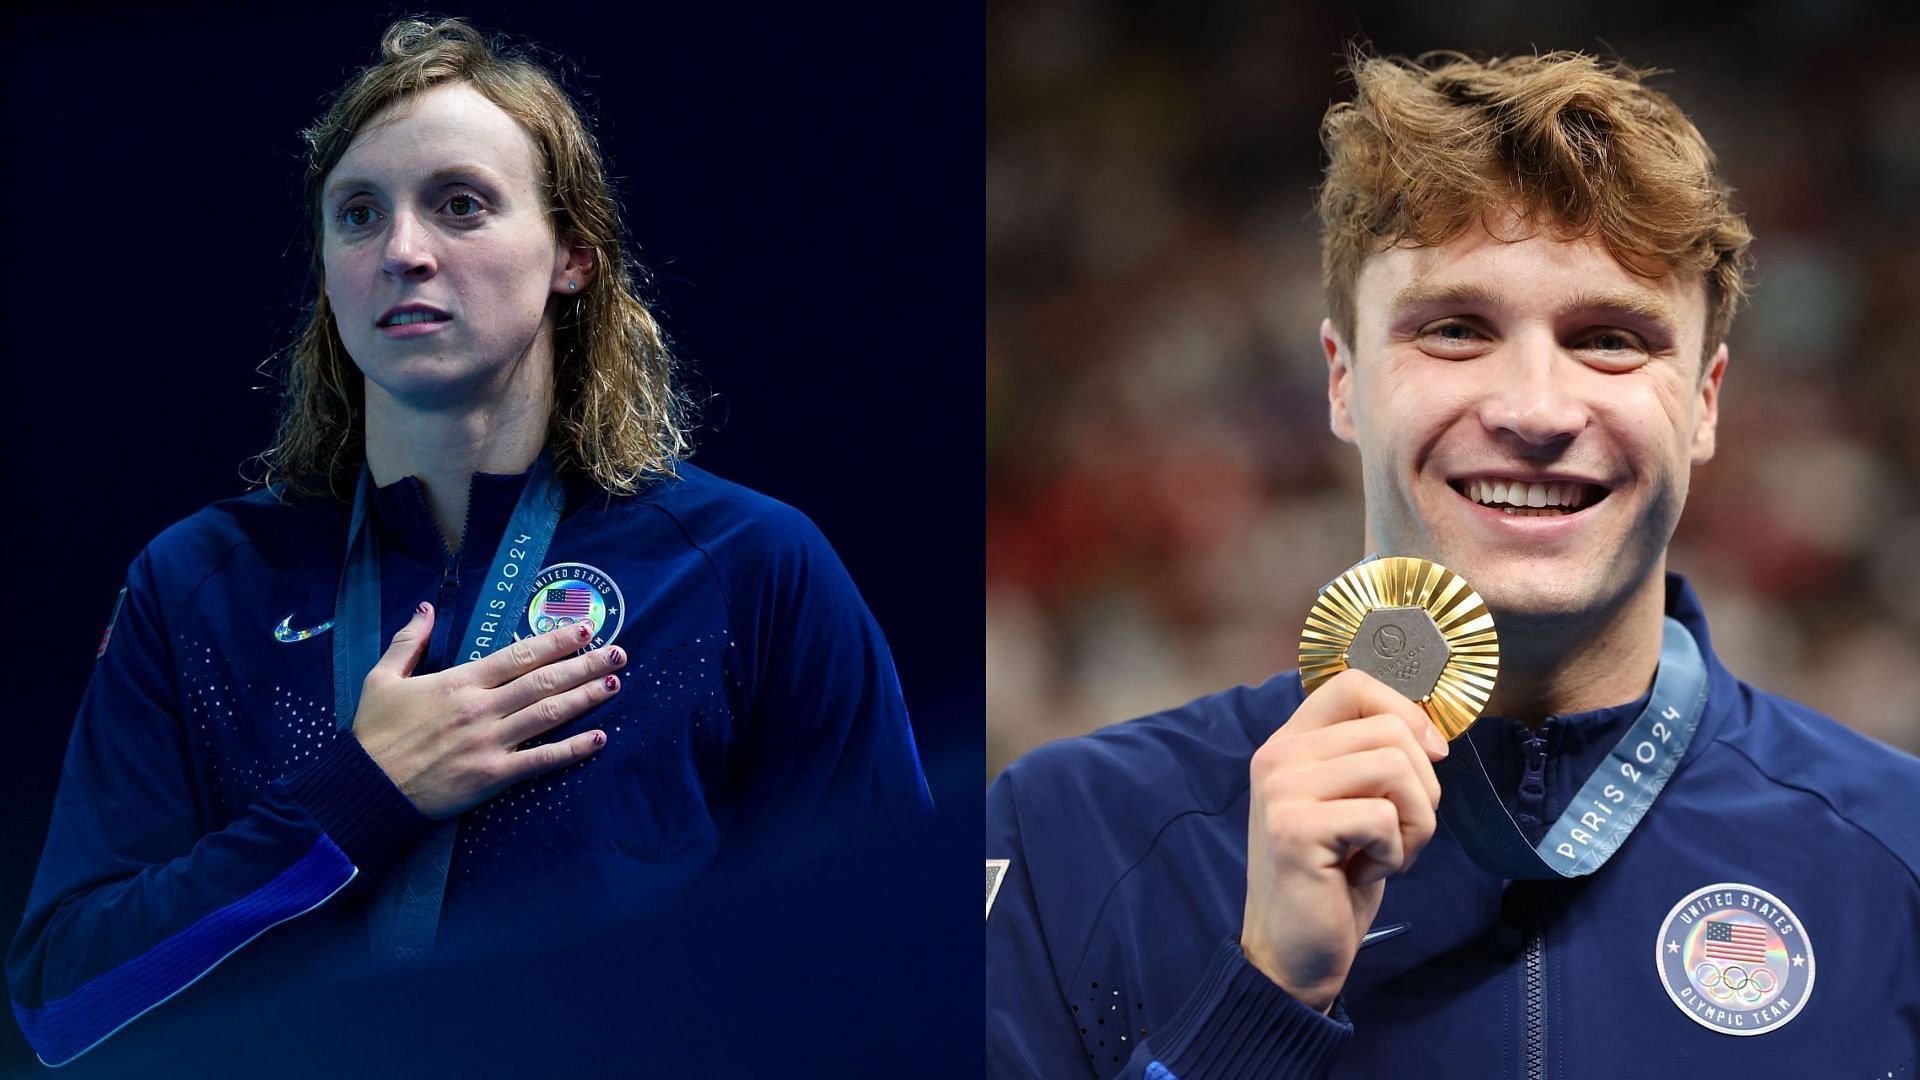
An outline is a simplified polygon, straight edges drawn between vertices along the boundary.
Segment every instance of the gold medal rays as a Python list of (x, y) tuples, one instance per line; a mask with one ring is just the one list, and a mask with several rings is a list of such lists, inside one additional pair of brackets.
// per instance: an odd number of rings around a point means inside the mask
[(1434, 562), (1413, 558), (1389, 556), (1353, 566), (1323, 589), (1307, 617), (1300, 646), (1299, 670), (1307, 693), (1350, 666), (1364, 669), (1420, 704), (1449, 741), (1468, 729), (1487, 704), (1497, 676), (1500, 652), (1493, 621), (1482, 598), (1458, 575)]

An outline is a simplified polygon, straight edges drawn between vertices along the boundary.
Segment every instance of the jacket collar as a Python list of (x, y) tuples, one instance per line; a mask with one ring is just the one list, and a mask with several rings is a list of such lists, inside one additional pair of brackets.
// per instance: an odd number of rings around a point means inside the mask
[(1708, 672), (1708, 697), (1702, 718), (1679, 768), (1683, 770), (1715, 739), (1730, 717), (1735, 715), (1744, 689), (1734, 675), (1725, 668), (1713, 650), (1704, 610), (1690, 583), (1677, 573), (1669, 572), (1667, 576), (1667, 614), (1679, 621), (1696, 640)]
[[(1546, 751), (1551, 759), (1570, 758), (1582, 776), (1608, 752), (1640, 715), (1652, 693), (1650, 684), (1634, 701), (1576, 713), (1554, 715), (1542, 729), (1547, 739)], [(1667, 573), (1664, 614), (1677, 620), (1697, 642), (1708, 673), (1708, 699), (1682, 765), (1713, 738), (1738, 691), (1738, 684), (1724, 668), (1713, 651), (1704, 611), (1691, 585), (1679, 573)], [(1527, 735), (1524, 727), (1516, 721), (1490, 714), (1471, 729), (1473, 739), (1493, 771), (1517, 773), (1521, 747)]]
[[(416, 561), (438, 567), (448, 564), (447, 543), (459, 540), (459, 566), (488, 566), (531, 474), (530, 469), (512, 474), (477, 472), (470, 477), (467, 515), (463, 537), (443, 537), (431, 511), (425, 490), (418, 477), (410, 475), (374, 489), (370, 516), (382, 543)], [(591, 480), (566, 469), (557, 478), (563, 493), (562, 520), (603, 493)]]

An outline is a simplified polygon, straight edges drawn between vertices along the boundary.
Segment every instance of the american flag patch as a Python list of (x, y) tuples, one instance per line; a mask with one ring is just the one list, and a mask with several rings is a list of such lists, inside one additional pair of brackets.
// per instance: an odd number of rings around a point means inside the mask
[(557, 586), (546, 589), (543, 595), (542, 614), (554, 617), (584, 617), (591, 614), (594, 592), (590, 587)]
[(1706, 926), (1703, 941), (1704, 953), (1708, 958), (1737, 963), (1766, 963), (1768, 956), (1769, 932), (1762, 926), (1728, 920), (1712, 921)]
[(1698, 886), (1681, 898), (1668, 912), (1653, 943), (1655, 966), (1670, 1001), (1697, 1024), (1724, 1035), (1754, 1036), (1778, 1029), (1800, 1013), (1815, 985), (1816, 962), (1806, 925), (1779, 897), (1748, 883), (1725, 881)]

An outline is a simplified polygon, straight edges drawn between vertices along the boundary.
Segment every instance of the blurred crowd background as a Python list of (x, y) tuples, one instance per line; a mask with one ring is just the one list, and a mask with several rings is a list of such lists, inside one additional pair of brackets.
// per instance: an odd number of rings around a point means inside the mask
[(1363, 9), (1248, 3), (1111, 5), (1088, 0), (993, 0), (987, 11), (987, 776), (1033, 747), (1295, 667), (1299, 626), (1317, 587), (1363, 554), (1357, 457), (1327, 432), (1317, 236), (1311, 201), (1322, 159), (1316, 130), (1327, 105), (1350, 91), (1338, 72), (1348, 43), (1402, 56), (1445, 47), (1489, 54), (1576, 48), (1668, 71), (1653, 82), (1680, 102), (1715, 147), (1756, 236), (1757, 289), (1733, 326), (1717, 460), (1700, 470), (1669, 561), (1702, 593), (1722, 659), (1748, 681), (1806, 702), (1883, 741), (1920, 752), (1920, 163), (1920, 38), (1910, 6), (1775, 0), (1726, 9), (1665, 4), (1382, 4)]

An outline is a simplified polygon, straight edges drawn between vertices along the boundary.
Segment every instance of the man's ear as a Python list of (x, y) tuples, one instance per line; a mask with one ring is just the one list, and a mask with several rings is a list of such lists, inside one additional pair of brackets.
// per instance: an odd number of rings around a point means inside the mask
[(1723, 342), (1704, 368), (1698, 389), (1696, 424), (1692, 444), (1692, 463), (1697, 467), (1711, 460), (1715, 452), (1718, 402), (1722, 382), (1729, 357), (1727, 346)]
[(1357, 437), (1352, 417), (1352, 396), (1353, 390), (1351, 349), (1342, 339), (1329, 319), (1323, 319), (1320, 329), (1320, 342), (1328, 364), (1328, 392), (1330, 411), (1330, 428), (1336, 437), (1349, 444), (1355, 444)]

